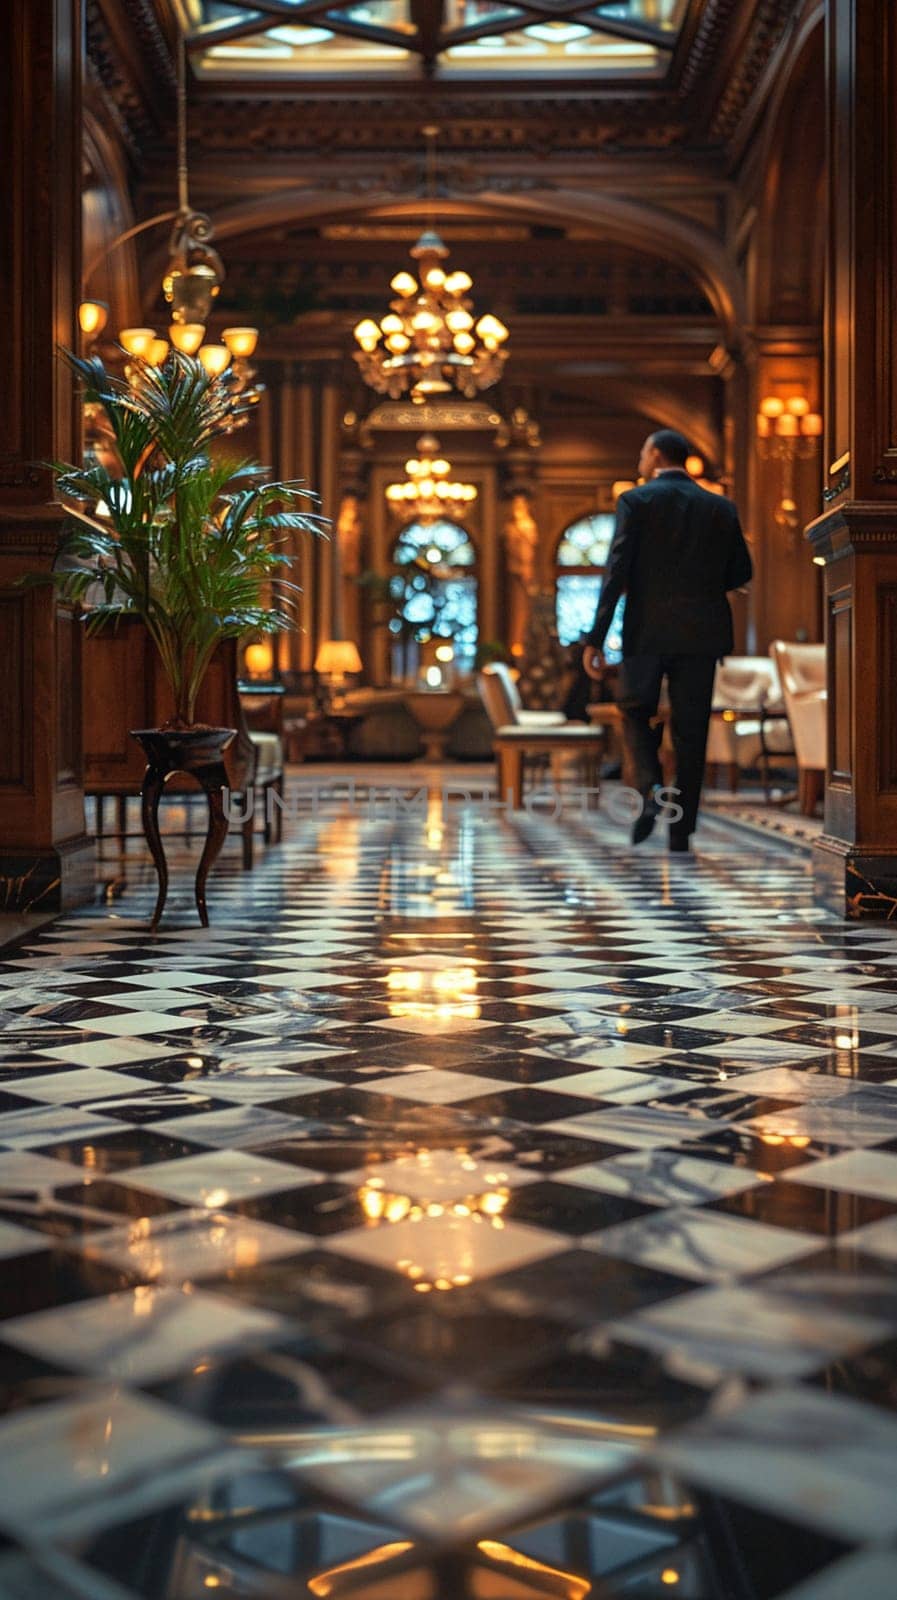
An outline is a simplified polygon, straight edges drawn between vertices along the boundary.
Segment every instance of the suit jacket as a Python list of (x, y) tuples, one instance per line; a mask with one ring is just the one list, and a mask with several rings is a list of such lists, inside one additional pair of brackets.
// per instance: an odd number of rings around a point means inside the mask
[(588, 642), (601, 649), (621, 593), (626, 595), (623, 629), (623, 655), (658, 654), (711, 654), (719, 658), (733, 650), (732, 618), (726, 592), (743, 586), (752, 577), (752, 564), (733, 501), (702, 489), (684, 470), (667, 470), (648, 482), (622, 494), (618, 500), (616, 526), (596, 615)]

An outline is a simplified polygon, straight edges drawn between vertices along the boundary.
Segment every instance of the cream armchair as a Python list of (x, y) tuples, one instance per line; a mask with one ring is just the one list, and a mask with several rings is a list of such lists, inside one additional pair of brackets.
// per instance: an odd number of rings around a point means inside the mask
[(597, 760), (607, 747), (604, 729), (567, 721), (560, 712), (526, 712), (521, 706), (515, 683), (503, 664), (489, 664), (477, 677), (477, 685), (493, 731), (493, 746), (497, 762), (499, 796), (510, 796), (513, 808), (519, 808), (523, 799), (524, 765), (526, 758), (548, 759), (554, 787), (558, 787), (563, 780), (565, 764), (572, 758), (584, 762), (585, 780), (591, 786), (597, 786)]
[(517, 683), (506, 664), (497, 662), (490, 664), (483, 669), (483, 677), (487, 680), (489, 697), (497, 713), (501, 712), (499, 723), (491, 718), (490, 706), (484, 694), (487, 712), (494, 725), (515, 725), (531, 728), (563, 727), (567, 721), (562, 711), (539, 710), (531, 711), (524, 709)]
[[(767, 788), (771, 763), (794, 759), (794, 748), (787, 722), (782, 715), (783, 703), (777, 667), (770, 657), (733, 655), (718, 663), (714, 684), (713, 706), (706, 751), (708, 779), (717, 782), (721, 770), (725, 770), (731, 791), (737, 790), (741, 772), (760, 766)], [(760, 718), (761, 711), (781, 714), (766, 720)]]
[(827, 701), (825, 645), (793, 643), (775, 639), (769, 649), (778, 669), (786, 709), (794, 741), (799, 777), (799, 804), (802, 814), (812, 815), (821, 793), (827, 766)]

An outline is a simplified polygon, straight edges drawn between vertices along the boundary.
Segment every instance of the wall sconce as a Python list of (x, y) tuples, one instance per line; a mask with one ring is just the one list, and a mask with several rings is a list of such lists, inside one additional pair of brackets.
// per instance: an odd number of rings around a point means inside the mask
[(777, 460), (781, 465), (781, 496), (775, 516), (776, 525), (786, 532), (792, 545), (796, 547), (801, 520), (796, 502), (795, 467), (798, 461), (811, 459), (817, 454), (824, 424), (821, 415), (811, 411), (809, 401), (802, 395), (794, 395), (784, 400), (776, 396), (769, 396), (763, 399), (755, 422), (761, 460)]
[(88, 339), (95, 339), (104, 329), (108, 320), (109, 307), (105, 302), (97, 300), (83, 300), (79, 306), (78, 315), (79, 324), (82, 332)]

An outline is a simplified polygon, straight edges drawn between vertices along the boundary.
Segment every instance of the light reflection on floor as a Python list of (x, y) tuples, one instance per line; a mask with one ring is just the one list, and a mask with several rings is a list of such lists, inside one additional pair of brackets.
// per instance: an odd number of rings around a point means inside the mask
[(707, 825), (697, 861), (667, 860), (660, 839), (636, 855), (604, 817), (508, 820), (444, 806), (435, 792), (418, 812), (388, 817), (334, 806), (294, 823), (248, 876), (230, 850), (211, 884), (212, 928), (195, 928), (189, 890), (190, 855), (173, 847), (173, 900), (157, 940), (144, 931), (152, 885), (131, 851), (109, 903), (32, 932), (0, 962), (0, 1250), (6, 1269), (0, 1309), (0, 1597), (195, 1600), (200, 1595), (408, 1600), (521, 1600), (678, 1595), (688, 1600), (878, 1600), (897, 1592), (897, 1518), (892, 1489), (897, 1446), (897, 938), (892, 928), (842, 925), (812, 912), (804, 856), (733, 849), (731, 830)]

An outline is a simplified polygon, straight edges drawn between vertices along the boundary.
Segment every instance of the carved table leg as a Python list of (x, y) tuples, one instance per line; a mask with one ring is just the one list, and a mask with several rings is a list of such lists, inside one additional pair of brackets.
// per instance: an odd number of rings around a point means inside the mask
[(166, 901), (168, 888), (168, 868), (158, 822), (158, 810), (165, 783), (165, 774), (156, 768), (148, 765), (141, 788), (142, 825), (158, 877), (158, 896), (151, 923), (151, 931), (156, 932)]
[(222, 764), (196, 771), (195, 775), (208, 798), (209, 814), (207, 834), (195, 881), (195, 891), (196, 903), (202, 926), (209, 927), (205, 890), (208, 873), (220, 851), (228, 831), (228, 819), (224, 813), (223, 800), (223, 789), (228, 786), (228, 777)]

